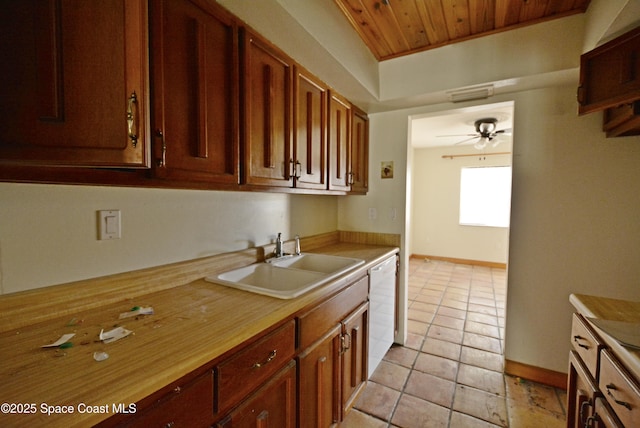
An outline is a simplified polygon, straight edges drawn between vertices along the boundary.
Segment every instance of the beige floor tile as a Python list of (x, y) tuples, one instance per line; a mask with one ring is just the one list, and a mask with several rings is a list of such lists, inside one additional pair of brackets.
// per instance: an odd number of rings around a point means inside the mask
[(433, 355), (424, 353), (420, 353), (417, 358), (414, 367), (416, 370), (442, 378), (454, 381), (456, 378), (458, 367), (458, 362), (456, 361)]
[(433, 324), (454, 329), (459, 330), (463, 330), (465, 324), (465, 320), (450, 317), (439, 314), (435, 315), (432, 321)]
[(341, 424), (340, 423), (340, 428), (387, 428), (388, 424), (387, 422), (375, 418), (356, 409), (352, 409), (347, 415)]
[(465, 301), (458, 300), (450, 298), (445, 296), (441, 302), (441, 306), (447, 307), (464, 311), (466, 311), (468, 303)]
[(425, 312), (418, 310), (413, 309), (409, 309), (408, 312), (408, 319), (411, 320), (419, 321), (425, 323), (431, 323), (435, 315), (434, 313), (429, 312)]
[(424, 336), (418, 334), (410, 333), (411, 332), (407, 333), (407, 337), (404, 346), (411, 349), (420, 350), (422, 346), (424, 340)]
[(498, 320), (497, 316), (471, 312), (470, 311), (467, 315), (466, 319), (472, 321), (480, 323), (488, 324), (489, 325), (498, 326)]
[(504, 376), (502, 373), (474, 366), (460, 363), (458, 371), (457, 383), (473, 387), (477, 389), (504, 397), (506, 394)]
[(468, 311), (471, 312), (475, 312), (489, 315), (496, 316), (497, 314), (495, 306), (489, 306), (472, 303), (469, 303), (468, 307)]
[(466, 320), (467, 311), (453, 308), (445, 307), (441, 306), (437, 311), (437, 314), (447, 316), (464, 320), (465, 318)]
[(423, 336), (426, 335), (428, 329), (430, 325), (430, 324), (425, 323), (414, 320), (409, 319), (407, 322), (407, 332)]
[(463, 331), (446, 327), (435, 325), (431, 325), (427, 333), (428, 337), (434, 338), (451, 342), (460, 344), (463, 340)]
[(401, 365), (408, 368), (412, 367), (415, 361), (418, 354), (418, 350), (416, 350), (401, 346), (392, 346), (389, 350), (384, 357), (384, 360)]
[(389, 421), (397, 401), (400, 396), (400, 392), (374, 382), (369, 382), (356, 403), (355, 408), (363, 412), (377, 417), (383, 420)]
[(462, 385), (457, 385), (453, 406), (453, 410), (478, 418), (502, 427), (507, 427), (508, 425), (506, 402), (505, 398), (492, 394)]
[(451, 428), (495, 428), (499, 426), (471, 416), (461, 413), (454, 411), (451, 416), (450, 425)]
[(462, 343), (465, 346), (492, 352), (500, 354), (502, 351), (500, 340), (490, 337), (473, 333), (465, 333)]
[(414, 370), (411, 374), (409, 378), (404, 392), (430, 402), (449, 408), (451, 407), (455, 390), (455, 382), (444, 379)]
[(499, 372), (502, 372), (504, 367), (504, 359), (503, 355), (478, 349), (462, 346), (460, 357), (460, 362), (480, 367)]
[(383, 360), (380, 363), (372, 375), (370, 379), (372, 381), (399, 391), (401, 391), (405, 384), (410, 372), (409, 368)]
[(469, 320), (466, 320), (464, 327), (464, 331), (497, 338), (500, 338), (500, 331), (498, 327), (487, 324), (477, 322)]
[(424, 342), (422, 348), (422, 352), (431, 354), (454, 360), (460, 359), (461, 345), (455, 343), (444, 341), (438, 339), (427, 337)]
[(405, 428), (423, 428), (427, 427), (432, 428), (444, 428), (448, 427), (450, 410), (444, 407), (405, 394), (401, 397), (391, 422), (395, 425)]

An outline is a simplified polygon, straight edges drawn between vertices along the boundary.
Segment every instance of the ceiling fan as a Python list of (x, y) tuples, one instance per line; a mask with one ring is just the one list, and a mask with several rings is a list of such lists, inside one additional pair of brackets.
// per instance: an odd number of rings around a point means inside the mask
[(501, 142), (497, 137), (503, 134), (507, 134), (511, 133), (511, 129), (496, 130), (498, 121), (496, 118), (480, 118), (474, 122), (476, 133), (470, 134), (445, 135), (439, 137), (462, 136), (467, 136), (471, 137), (455, 143), (454, 145), (462, 144), (472, 140), (477, 139), (477, 140), (474, 144), (475, 149), (481, 150), (485, 148), (490, 142), (494, 148)]

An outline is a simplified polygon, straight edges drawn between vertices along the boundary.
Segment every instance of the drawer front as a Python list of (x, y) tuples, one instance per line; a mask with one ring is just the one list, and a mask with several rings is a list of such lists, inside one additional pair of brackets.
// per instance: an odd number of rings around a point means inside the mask
[(213, 400), (213, 378), (212, 373), (208, 372), (185, 385), (178, 387), (161, 399), (151, 408), (135, 416), (132, 420), (117, 424), (122, 427), (156, 427), (207, 426), (212, 422)]
[(588, 324), (584, 318), (577, 314), (573, 314), (571, 339), (573, 348), (578, 354), (593, 378), (597, 380), (599, 357), (599, 350), (605, 345)]
[(367, 275), (320, 305), (299, 317), (299, 347), (303, 350), (307, 348), (320, 338), (333, 327), (338, 324), (348, 315), (361, 304), (367, 301), (369, 284)]
[(295, 321), (292, 320), (283, 326), (240, 351), (217, 366), (215, 370), (216, 376), (216, 412), (222, 412), (237, 404), (249, 393), (258, 387), (294, 357), (295, 351)]
[(600, 372), (599, 388), (613, 410), (625, 427), (640, 427), (640, 386), (609, 351), (605, 350), (602, 353)]

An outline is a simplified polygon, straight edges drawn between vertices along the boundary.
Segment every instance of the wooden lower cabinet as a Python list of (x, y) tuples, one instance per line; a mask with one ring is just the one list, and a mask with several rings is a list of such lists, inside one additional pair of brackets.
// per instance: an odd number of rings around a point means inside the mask
[(338, 403), (339, 398), (341, 329), (341, 325), (337, 325), (327, 333), (327, 334), (298, 357), (299, 369), (299, 427), (325, 427), (337, 423), (340, 417)]
[(365, 303), (350, 315), (342, 324), (342, 336), (343, 340), (342, 349), (342, 360), (343, 364), (342, 371), (342, 417), (350, 410), (359, 394), (363, 390), (366, 385), (368, 369), (368, 329), (369, 303)]
[(368, 300), (368, 277), (363, 277), (335, 296), (299, 317), (299, 332), (302, 351), (298, 356), (299, 372), (298, 381), (299, 427), (328, 427), (339, 423), (345, 416), (366, 384), (367, 376), (369, 304)]
[(278, 428), (292, 428), (296, 426), (296, 361), (292, 361), (261, 388), (247, 399), (226, 417), (214, 426), (218, 428), (265, 428), (269, 427)]
[(569, 359), (568, 390), (567, 421), (567, 427), (574, 428), (584, 428), (588, 418), (592, 416), (595, 398), (598, 394), (598, 389), (594, 380), (581, 360), (579, 356), (575, 351), (571, 351)]

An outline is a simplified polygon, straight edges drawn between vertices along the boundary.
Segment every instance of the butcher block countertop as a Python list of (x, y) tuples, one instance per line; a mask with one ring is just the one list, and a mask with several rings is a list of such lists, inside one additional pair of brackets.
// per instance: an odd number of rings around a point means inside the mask
[(570, 295), (570, 303), (576, 308), (578, 312), (584, 316), (600, 337), (626, 367), (636, 379), (640, 378), (640, 350), (623, 345), (608, 333), (597, 326), (587, 318), (624, 322), (628, 324), (629, 331), (636, 333), (640, 330), (640, 302), (636, 302), (602, 297), (577, 294)]
[[(333, 294), (366, 274), (368, 269), (398, 251), (395, 245), (374, 245), (342, 241), (343, 235), (337, 232), (302, 239), (302, 251), (339, 255), (364, 259), (365, 264), (295, 299), (282, 300), (230, 288), (205, 281), (204, 277), (263, 260), (273, 247), (268, 246), (164, 266), (4, 296), (0, 296), (0, 402), (3, 407), (0, 416), (0, 426), (45, 426), (56, 427), (89, 426), (113, 416), (114, 405), (126, 408), (208, 363), (231, 352), (244, 342), (267, 329), (281, 324), (305, 308)], [(107, 331), (118, 325), (134, 332), (130, 336), (106, 345), (97, 339), (101, 330)], [(69, 348), (41, 348), (68, 333), (76, 333)], [(119, 315), (134, 308), (148, 306), (154, 309), (155, 314), (119, 319)], [(109, 357), (103, 361), (94, 360), (95, 352), (106, 352)], [(290, 251), (291, 242), (286, 242), (284, 251)]]

